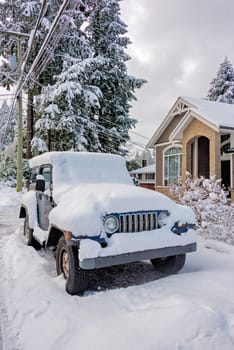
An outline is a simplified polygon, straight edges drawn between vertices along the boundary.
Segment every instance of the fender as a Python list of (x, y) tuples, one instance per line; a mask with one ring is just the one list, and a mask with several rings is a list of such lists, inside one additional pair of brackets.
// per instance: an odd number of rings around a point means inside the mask
[(36, 193), (33, 191), (32, 191), (25, 193), (22, 197), (21, 206), (19, 216), (21, 218), (25, 218), (27, 214), (29, 221), (29, 226), (32, 230), (33, 229), (37, 226), (38, 226), (37, 213), (37, 206)]
[(64, 231), (55, 226), (51, 226), (49, 230), (48, 237), (46, 244), (47, 247), (56, 246), (61, 236), (63, 236), (65, 234)]

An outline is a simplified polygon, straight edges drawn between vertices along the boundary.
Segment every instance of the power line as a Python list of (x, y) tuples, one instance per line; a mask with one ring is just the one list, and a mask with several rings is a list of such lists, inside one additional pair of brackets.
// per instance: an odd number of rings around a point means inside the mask
[(42, 45), (36, 57), (35, 58), (33, 63), (28, 73), (25, 78), (25, 79), (21, 87), (21, 91), (29, 79), (33, 74), (33, 72), (37, 66), (39, 63), (40, 65), (40, 61), (44, 53), (45, 49), (49, 42), (57, 26), (60, 19), (70, 0), (64, 0), (62, 5), (61, 5), (57, 15), (56, 16), (51, 26), (49, 31), (46, 36)]
[(7, 96), (5, 97), (10, 96), (14, 96), (16, 94), (0, 94), (0, 98), (1, 97)]
[[(112, 131), (99, 124), (93, 120), (92, 119), (92, 124), (102, 130), (97, 131), (102, 134), (102, 138), (106, 138), (107, 140), (107, 131), (108, 129), (108, 133), (111, 134), (110, 137), (115, 139), (115, 142), (112, 142), (116, 145), (120, 145), (119, 143), (124, 142), (126, 142), (126, 140), (123, 136), (119, 136), (114, 133), (114, 131)], [(132, 143), (134, 145), (143, 149), (147, 149), (146, 146), (140, 143), (129, 139), (127, 142)], [(102, 117), (102, 119), (108, 122), (113, 125), (118, 126), (119, 126), (118, 124), (108, 120), (108, 119)], [(130, 133), (140, 135), (140, 134), (134, 132), (130, 130), (127, 131)], [(39, 108), (36, 108), (35, 104), (28, 104), (34, 106), (34, 108), (38, 109), (39, 111)], [(72, 104), (76, 107), (78, 107), (80, 106), (74, 103)], [(141, 135), (141, 136), (146, 139), (149, 139), (145, 136)], [(78, 117), (81, 118), (85, 119), (84, 117), (80, 116)], [(117, 142), (118, 139), (118, 143)]]
[[(50, 50), (48, 50), (48, 44), (51, 38), (54, 33), (57, 26), (60, 18), (65, 10), (68, 4), (69, 0), (65, 0), (61, 6), (58, 14), (54, 20), (48, 33), (34, 61), (23, 83), (22, 82), (22, 78), (24, 69), (29, 56), (33, 41), (34, 41), (36, 31), (40, 22), (43, 13), (45, 8), (45, 0), (44, 0), (42, 5), (40, 14), (34, 31), (33, 30), (30, 37), (29, 48), (25, 56), (25, 59), (21, 67), (21, 77), (17, 86), (15, 97), (15, 99), (13, 103), (13, 107), (10, 113), (12, 114), (12, 112), (15, 106), (16, 99), (29, 79), (35, 81), (32, 77), (33, 73), (37, 79), (37, 76), (41, 73), (48, 63), (55, 48), (65, 31), (70, 19), (72, 13), (78, 5), (79, 1), (76, 2), (74, 7), (70, 11), (67, 21), (63, 24), (63, 28), (59, 32), (56, 37)], [(117, 136), (113, 131), (109, 130), (107, 131), (112, 134), (111, 137), (117, 140), (123, 140), (121, 142), (126, 142), (126, 139), (120, 136)], [(149, 138), (145, 136), (135, 132), (128, 130), (128, 132), (143, 138), (149, 140)], [(119, 126), (118, 124), (111, 121), (102, 117), (102, 119), (115, 126)], [(143, 145), (135, 143), (136, 145), (145, 149)], [(129, 140), (127, 141), (134, 144), (134, 142)], [(99, 124), (95, 124), (100, 128), (101, 127)], [(105, 137), (107, 135), (104, 133)]]
[[(6, 135), (6, 131), (9, 126), (9, 124), (13, 111), (15, 107), (17, 97), (19, 96), (21, 92), (31, 75), (36, 65), (39, 61), (44, 50), (55, 30), (58, 24), (59, 20), (63, 13), (67, 5), (70, 0), (64, 0), (63, 4), (61, 5), (58, 13), (54, 20), (48, 33), (30, 69), (24, 81), (25, 82), (22, 82), (23, 76), (22, 72), (23, 72), (31, 50), (33, 42), (35, 38), (36, 32), (38, 28), (43, 15), (47, 8), (46, 5), (46, 0), (43, 0), (43, 1), (38, 18), (34, 31), (31, 32), (30, 40), (29, 43), (28, 52), (26, 55), (25, 61), (23, 62), (19, 68), (21, 72), (19, 81), (16, 88), (15, 97), (13, 102), (12, 107), (9, 113), (9, 117), (3, 134), (1, 139), (1, 143), (3, 143)], [(25, 35), (29, 36), (26, 33)]]
[[(22, 82), (24, 70), (27, 62), (29, 58), (29, 54), (30, 54), (32, 47), (34, 39), (35, 41), (36, 32), (38, 29), (41, 20), (47, 7), (46, 4), (46, 0), (43, 0), (42, 4), (36, 24), (35, 29), (36, 30), (32, 31), (29, 39), (28, 47), (25, 55), (25, 59), (18, 68), (20, 73), (19, 76), (19, 80), (16, 87), (14, 98), (11, 109), (10, 108), (9, 114), (5, 128), (1, 138), (1, 141), (2, 145), (6, 136), (6, 132), (9, 126), (12, 115), (15, 108), (17, 98), (21, 92), (20, 88), (22, 87)], [(12, 32), (9, 34), (18, 35), (19, 37), (19, 41), (21, 36), (28, 37), (30, 36), (27, 34), (21, 33)]]
[[(118, 135), (117, 136), (115, 132), (109, 129), (107, 129), (93, 120), (91, 122), (94, 127), (96, 127), (100, 130), (97, 130), (97, 132), (102, 138), (107, 140), (110, 141), (108, 138), (108, 136), (112, 139), (111, 142), (117, 146), (119, 146), (122, 144), (120, 143), (125, 143), (126, 141), (126, 139), (122, 136)], [(147, 149), (145, 145), (135, 142), (134, 141), (129, 139), (127, 141), (135, 146), (139, 147), (145, 150), (146, 149)], [(79, 115), (78, 117), (82, 119), (86, 120), (86, 118), (82, 116)], [(79, 107), (77, 106), (79, 105), (75, 104), (73, 105)], [(35, 109), (35, 104), (34, 107)]]
[(35, 78), (38, 78), (39, 76), (45, 68), (50, 60), (53, 53), (57, 45), (61, 38), (64, 34), (70, 21), (72, 15), (79, 3), (79, 1), (77, 1), (73, 7), (74, 8), (70, 9), (65, 23), (63, 23), (63, 27), (62, 27), (53, 41), (52, 46), (48, 49), (47, 47), (47, 52), (45, 52), (45, 56), (44, 61), (42, 60), (39, 67), (37, 67), (37, 72), (35, 69)]

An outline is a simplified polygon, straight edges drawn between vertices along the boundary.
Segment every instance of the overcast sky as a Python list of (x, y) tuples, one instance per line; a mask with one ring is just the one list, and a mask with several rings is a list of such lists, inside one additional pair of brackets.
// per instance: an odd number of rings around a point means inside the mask
[[(131, 115), (139, 121), (135, 131), (150, 138), (163, 118), (167, 113), (178, 96), (206, 97), (210, 82), (215, 76), (219, 67), (225, 56), (234, 64), (234, 0), (123, 0), (121, 4), (122, 12), (122, 18), (128, 26), (128, 35), (133, 43), (129, 48), (129, 53), (132, 58), (129, 62), (129, 74), (144, 78), (148, 81), (137, 93), (138, 100), (131, 111)], [(145, 144), (148, 140), (131, 135), (132, 140)]]
[[(129, 53), (132, 58), (129, 62), (129, 74), (144, 78), (148, 81), (137, 94), (138, 99), (131, 111), (131, 115), (137, 119), (138, 123), (135, 131), (150, 138), (179, 95), (180, 96), (206, 97), (210, 82), (215, 77), (220, 64), (226, 56), (234, 65), (234, 0), (123, 0), (121, 4), (122, 10), (122, 18), (128, 26), (128, 35), (133, 43), (129, 48)], [(132, 139), (143, 144), (148, 142), (131, 134)]]

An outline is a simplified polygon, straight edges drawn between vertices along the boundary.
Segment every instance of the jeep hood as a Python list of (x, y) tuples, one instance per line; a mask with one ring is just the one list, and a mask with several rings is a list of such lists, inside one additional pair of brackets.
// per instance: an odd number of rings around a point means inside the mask
[(191, 223), (195, 223), (195, 218), (191, 209), (184, 206), (178, 205), (167, 197), (157, 192), (130, 185), (110, 184), (93, 184), (85, 185), (70, 188), (68, 187), (54, 189), (54, 198), (57, 205), (50, 213), (50, 223), (64, 230), (69, 230), (76, 236), (80, 235), (95, 236), (100, 234), (104, 234), (103, 229), (103, 218), (106, 214), (153, 210), (167, 210), (171, 213), (170, 220), (172, 224), (176, 221), (185, 221)]

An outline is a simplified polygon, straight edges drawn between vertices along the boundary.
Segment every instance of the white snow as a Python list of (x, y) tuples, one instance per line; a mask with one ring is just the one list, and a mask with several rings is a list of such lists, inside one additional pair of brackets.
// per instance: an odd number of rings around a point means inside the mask
[(116, 234), (111, 237), (108, 241), (108, 247), (102, 249), (98, 243), (90, 240), (81, 240), (80, 247), (79, 256), (80, 260), (87, 258), (92, 258), (108, 256), (112, 256), (120, 254), (143, 251), (152, 249), (156, 248), (160, 248), (178, 246), (182, 246), (196, 242), (196, 232), (193, 230), (189, 230), (181, 236), (173, 234), (168, 228), (163, 227), (163, 228), (151, 231), (145, 231), (132, 234), (126, 233)]
[[(80, 247), (80, 256), (81, 260), (85, 258), (112, 255), (157, 248), (170, 247), (177, 245), (182, 246), (196, 241), (195, 232), (189, 231), (184, 235), (178, 236), (171, 232), (171, 227), (178, 221), (185, 223), (195, 223), (195, 216), (190, 208), (176, 204), (167, 197), (159, 193), (134, 186), (125, 166), (125, 160), (121, 157), (112, 155), (102, 154), (67, 152), (52, 152), (36, 157), (30, 161), (30, 168), (44, 164), (53, 164), (53, 197), (57, 206), (51, 210), (49, 216), (50, 224), (64, 231), (69, 230), (75, 236), (95, 236), (100, 235), (108, 240), (108, 246), (105, 250), (93, 242), (83, 242)], [(167, 225), (162, 229), (146, 232), (142, 232), (134, 236), (129, 233), (107, 239), (103, 226), (103, 219), (106, 214), (151, 211), (168, 210), (170, 214)], [(30, 200), (26, 195), (23, 202), (27, 207), (31, 205)], [(44, 232), (38, 236), (40, 240), (46, 236)], [(36, 206), (32, 215), (35, 216)], [(31, 227), (37, 229), (37, 225)]]
[(7, 208), (8, 206), (12, 207), (13, 204), (18, 205), (19, 205), (21, 198), (21, 193), (16, 193), (15, 189), (10, 187), (6, 186), (0, 182), (0, 209), (3, 208)]
[(234, 105), (232, 104), (225, 103), (214, 101), (210, 101), (205, 99), (182, 96), (182, 100), (183, 99), (193, 105), (194, 107), (190, 108), (190, 110), (192, 110), (196, 112), (200, 115), (204, 117), (209, 121), (214, 124), (218, 127), (223, 127), (221, 126), (227, 127), (234, 128)]
[(28, 215), (29, 219), (29, 226), (30, 228), (34, 228), (38, 225), (37, 214), (37, 206), (36, 195), (35, 191), (30, 191), (28, 192), (27, 192), (22, 196), (21, 203), (27, 210)]
[(67, 184), (71, 186), (77, 184), (107, 183), (126, 184), (132, 184), (132, 181), (126, 169), (125, 159), (117, 155), (100, 153), (78, 152), (48, 152), (33, 158), (29, 162), (31, 167), (35, 167), (44, 164), (52, 164), (54, 168), (54, 187), (57, 188), (62, 185)]
[(58, 188), (59, 196), (54, 187), (54, 196), (55, 200), (58, 205), (51, 211), (49, 217), (51, 223), (64, 230), (68, 230), (77, 235), (82, 235), (95, 236), (101, 233), (103, 229), (103, 217), (105, 214), (118, 213), (122, 213), (147, 210), (168, 210), (171, 214), (168, 224), (173, 226), (176, 221), (195, 223), (195, 218), (191, 209), (184, 206), (177, 205), (167, 197), (159, 193), (147, 190), (131, 185), (120, 185), (116, 184), (110, 185), (101, 184), (97, 185), (86, 185), (68, 188), (66, 193), (60, 193), (60, 188)]
[[(3, 232), (0, 225), (0, 237), (1, 279), (2, 283), (0, 292), (9, 324), (9, 330), (14, 337), (15, 343), (13, 347), (25, 350), (62, 350), (66, 349), (97, 350), (156, 350), (186, 349), (197, 350), (232, 350), (234, 342), (234, 281), (233, 276), (234, 254), (234, 247), (220, 242), (200, 238), (198, 252), (188, 255), (186, 265), (179, 274), (136, 286), (96, 292), (87, 290), (84, 297), (72, 296), (65, 293), (64, 288), (65, 282), (62, 277), (56, 277), (52, 260), (37, 252), (32, 248), (25, 245), (22, 234), (22, 230), (18, 229), (15, 233), (8, 236), (2, 236)], [(6, 203), (10, 207), (9, 197), (6, 199), (7, 191), (0, 189), (0, 210)], [(10, 194), (12, 204), (15, 198)], [(0, 318), (2, 322), (2, 313)]]
[(137, 170), (130, 171), (130, 174), (142, 174), (155, 173), (156, 167), (156, 165), (154, 164), (152, 164), (141, 168), (135, 169)]

